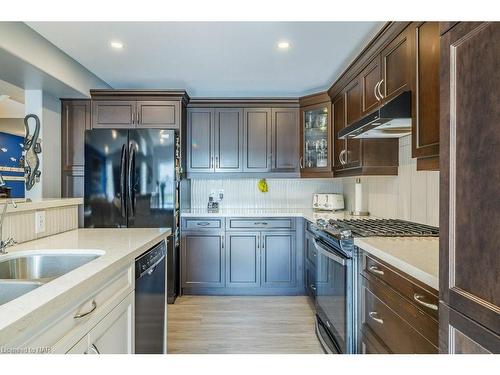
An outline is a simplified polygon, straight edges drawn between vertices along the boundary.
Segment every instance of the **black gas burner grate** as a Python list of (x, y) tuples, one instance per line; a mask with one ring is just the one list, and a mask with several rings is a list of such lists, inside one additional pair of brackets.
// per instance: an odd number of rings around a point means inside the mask
[(329, 224), (334, 227), (351, 230), (354, 236), (368, 237), (371, 236), (396, 237), (439, 237), (439, 229), (436, 227), (395, 219), (359, 219), (357, 220), (330, 220)]

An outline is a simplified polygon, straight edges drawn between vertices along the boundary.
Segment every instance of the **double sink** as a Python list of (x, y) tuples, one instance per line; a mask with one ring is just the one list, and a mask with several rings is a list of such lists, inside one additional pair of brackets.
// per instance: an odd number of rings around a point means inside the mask
[(86, 264), (104, 254), (104, 252), (99, 250), (39, 250), (35, 251), (29, 251), (17, 252), (0, 256), (0, 306), (29, 292), (52, 280)]

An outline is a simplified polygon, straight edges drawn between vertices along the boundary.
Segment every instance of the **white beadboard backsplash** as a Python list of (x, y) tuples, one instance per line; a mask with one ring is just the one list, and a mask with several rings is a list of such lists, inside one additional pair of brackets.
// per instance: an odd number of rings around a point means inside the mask
[(312, 198), (314, 193), (342, 193), (343, 186), (341, 180), (327, 179), (266, 179), (269, 188), (267, 193), (262, 193), (258, 190), (257, 185), (259, 179), (230, 179), (193, 179), (191, 182), (191, 208), (202, 208), (207, 207), (208, 199), (209, 195), (213, 192), (217, 198), (220, 189), (224, 189), (224, 198), (220, 208), (254, 208), (258, 209), (263, 208), (312, 208)]
[[(367, 198), (368, 211), (373, 215), (386, 218), (397, 218), (435, 226), (439, 226), (439, 171), (416, 171), (416, 159), (411, 159), (411, 136), (406, 136), (399, 139), (399, 163), (398, 176), (377, 177), (373, 176), (361, 178), (364, 193), (368, 194)], [(354, 188), (356, 178), (343, 178), (343, 185), (344, 196), (346, 203), (346, 208), (351, 209), (354, 205)]]
[[(356, 177), (333, 179), (267, 179), (269, 189), (268, 193), (261, 193), (257, 187), (258, 179), (241, 179), (237, 178), (221, 179), (191, 179), (191, 208), (206, 208), (209, 194), (213, 192), (217, 196), (220, 189), (224, 189), (224, 199), (220, 208), (253, 208), (257, 209), (266, 208), (311, 208), (313, 193), (344, 193), (346, 209), (352, 210), (354, 205), (354, 189)], [(399, 164), (398, 176), (361, 177), (364, 186), (369, 214), (385, 218), (397, 218), (435, 226), (439, 226), (439, 171), (416, 171), (416, 159), (411, 159), (411, 136), (401, 137), (399, 144)]]

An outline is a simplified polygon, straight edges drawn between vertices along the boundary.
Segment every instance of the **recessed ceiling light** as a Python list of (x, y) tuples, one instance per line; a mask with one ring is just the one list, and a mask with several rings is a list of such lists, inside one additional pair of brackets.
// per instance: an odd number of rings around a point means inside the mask
[(278, 48), (282, 49), (286, 49), (290, 47), (290, 43), (286, 41), (282, 41), (278, 43)]
[(110, 43), (111, 47), (115, 49), (122, 49), (123, 47), (123, 43), (122, 43), (118, 41), (113, 41), (111, 42)]

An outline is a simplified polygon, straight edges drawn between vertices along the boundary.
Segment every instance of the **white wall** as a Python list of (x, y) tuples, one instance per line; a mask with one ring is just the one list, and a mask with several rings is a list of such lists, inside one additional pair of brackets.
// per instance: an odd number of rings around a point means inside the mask
[(196, 208), (203, 208), (207, 206), (208, 196), (213, 191), (217, 196), (220, 189), (224, 189), (225, 196), (221, 208), (312, 208), (312, 197), (314, 193), (337, 193), (342, 192), (342, 181), (330, 179), (267, 179), (269, 190), (267, 193), (262, 193), (258, 190), (257, 185), (259, 179), (222, 179), (204, 180), (192, 180), (191, 185), (191, 207)]
[[(368, 211), (373, 215), (388, 218), (397, 218), (435, 226), (439, 226), (439, 172), (431, 171), (416, 171), (416, 159), (411, 159), (411, 136), (407, 136), (400, 139), (399, 150), (399, 163), (398, 176), (390, 177), (362, 177), (362, 181), (368, 202)], [(343, 178), (343, 187), (347, 208), (352, 209), (354, 202), (354, 192), (355, 178)]]

